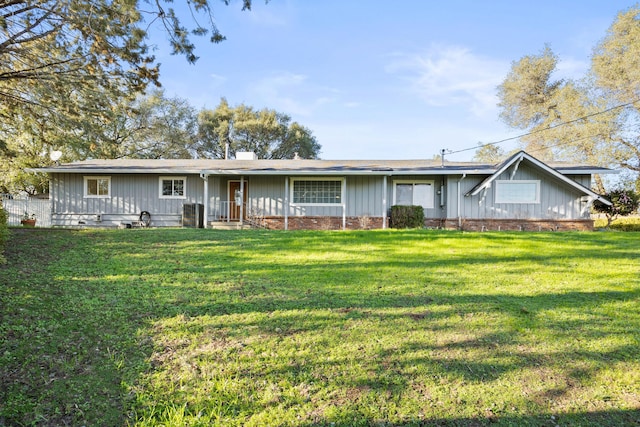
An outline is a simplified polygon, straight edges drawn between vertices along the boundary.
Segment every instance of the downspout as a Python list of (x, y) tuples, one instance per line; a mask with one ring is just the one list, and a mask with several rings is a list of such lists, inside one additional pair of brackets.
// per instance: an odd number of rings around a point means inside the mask
[(289, 204), (289, 178), (287, 175), (285, 178), (285, 189), (284, 204), (283, 208), (284, 212), (284, 230), (288, 230), (288, 220), (290, 207)]
[(346, 230), (346, 177), (344, 177), (342, 183), (342, 190), (343, 200), (342, 207), (343, 211), (342, 222), (342, 231)]
[(382, 229), (386, 229), (387, 217), (387, 177), (385, 174), (383, 177), (383, 189), (382, 196), (383, 194), (382, 203)]
[(465, 172), (457, 182), (457, 195), (458, 199), (457, 204), (457, 210), (458, 226), (460, 230), (462, 227), (461, 206), (461, 183), (466, 177), (466, 173)]
[(208, 185), (208, 181), (209, 175), (205, 173), (200, 173), (200, 176), (203, 180), (203, 184), (204, 198), (203, 202), (204, 206), (204, 211), (203, 226), (205, 229), (208, 228), (208, 214), (209, 206)]

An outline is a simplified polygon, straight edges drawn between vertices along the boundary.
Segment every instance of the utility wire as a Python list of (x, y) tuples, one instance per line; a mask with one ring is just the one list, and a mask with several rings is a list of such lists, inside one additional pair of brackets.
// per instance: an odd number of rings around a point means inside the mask
[[(515, 136), (497, 141), (481, 144), (480, 147), (487, 146), (496, 145), (538, 133), (580, 121), (618, 109), (626, 107), (640, 102), (640, 98), (633, 101), (612, 107), (608, 109), (587, 115), (568, 121), (559, 123), (551, 126)], [(446, 154), (455, 154), (478, 149), (479, 147), (475, 146), (463, 149), (452, 151), (447, 150)], [(586, 139), (584, 138), (580, 138), (577, 140)], [(597, 136), (596, 134), (591, 136)]]

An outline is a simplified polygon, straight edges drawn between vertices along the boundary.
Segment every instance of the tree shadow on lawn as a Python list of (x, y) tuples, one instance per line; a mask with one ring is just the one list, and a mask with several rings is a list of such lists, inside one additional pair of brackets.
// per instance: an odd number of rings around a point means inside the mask
[[(638, 301), (638, 290), (593, 292), (561, 292), (521, 296), (497, 292), (489, 294), (459, 294), (437, 290), (464, 287), (469, 277), (445, 277), (431, 271), (441, 269), (468, 273), (476, 265), (487, 265), (487, 254), (479, 249), (473, 255), (441, 256), (436, 259), (400, 254), (393, 260), (367, 262), (335, 261), (323, 262), (319, 260), (300, 265), (284, 260), (268, 261), (268, 255), (290, 244), (297, 250), (306, 250), (320, 254), (336, 252), (336, 242), (344, 241), (348, 251), (358, 254), (361, 249), (348, 247), (348, 242), (367, 238), (357, 234), (332, 235), (329, 243), (316, 233), (301, 239), (297, 236), (277, 235), (275, 239), (263, 239), (257, 235), (238, 236), (227, 241), (190, 241), (181, 256), (180, 248), (174, 248), (165, 265), (160, 266), (147, 259), (162, 256), (155, 252), (139, 255), (137, 265), (127, 264), (123, 276), (142, 276), (148, 279), (144, 284), (153, 295), (153, 305), (144, 311), (151, 319), (184, 316), (191, 318), (209, 317), (216, 320), (205, 328), (223, 328), (227, 331), (240, 331), (240, 336), (231, 336), (238, 342), (249, 338), (284, 339), (320, 330), (332, 322), (340, 323), (349, 319), (377, 317), (376, 322), (408, 326), (398, 320), (409, 318), (422, 321), (420, 327), (449, 332), (458, 326), (442, 325), (443, 321), (481, 313), (500, 313), (511, 320), (501, 331), (488, 333), (468, 327), (470, 338), (465, 341), (420, 347), (430, 352), (429, 356), (403, 362), (404, 367), (415, 364), (442, 370), (465, 381), (493, 381), (510, 372), (546, 363), (564, 354), (549, 351), (539, 354), (493, 350), (493, 358), (504, 358), (505, 362), (471, 360), (465, 352), (472, 348), (513, 347), (518, 345), (520, 334), (528, 328), (540, 328), (566, 338), (569, 334), (586, 341), (599, 338), (606, 334), (629, 334), (619, 323), (612, 324), (607, 316), (596, 313), (601, 306), (615, 302)], [(567, 258), (593, 258), (596, 250), (600, 257), (601, 243), (588, 238), (574, 239), (571, 233), (568, 246), (582, 241), (579, 251), (569, 254), (561, 246), (545, 253), (528, 248), (524, 262), (517, 254), (498, 255), (490, 253), (490, 262), (495, 265), (508, 265), (509, 274), (515, 282), (535, 270), (530, 263), (538, 263), (540, 268), (557, 268), (559, 273), (567, 272)], [(575, 361), (598, 365), (607, 360), (631, 361), (637, 351), (624, 345), (607, 352), (573, 352)], [(585, 328), (583, 321), (574, 319), (556, 320), (544, 318), (539, 312), (574, 309), (577, 303), (584, 312), (595, 312), (590, 320), (593, 327)], [(351, 388), (389, 389), (388, 368), (378, 363), (373, 380), (353, 381)], [(269, 375), (284, 376), (290, 373), (290, 367), (267, 366), (254, 370), (248, 369), (242, 374), (254, 379)], [(391, 232), (389, 242), (377, 242), (373, 249), (392, 253), (399, 252), (397, 235)], [(417, 349), (404, 346), (389, 353), (384, 348), (372, 355), (372, 359), (383, 360)], [(300, 376), (311, 375), (345, 361), (340, 360), (303, 368)], [(419, 270), (425, 273), (419, 280), (396, 277), (391, 272), (404, 269)], [(587, 371), (568, 371), (567, 377), (593, 377), (596, 372), (591, 368)], [(407, 387), (405, 378), (399, 373), (392, 378), (399, 390)], [(531, 236), (529, 244), (538, 240), (546, 248), (551, 237)], [(384, 282), (374, 286), (371, 271), (384, 275)], [(437, 352), (450, 352), (458, 347), (458, 356), (439, 357)], [(222, 245), (224, 249), (214, 259), (208, 250)], [(562, 385), (554, 384), (549, 387), (549, 394), (561, 393)], [(170, 274), (174, 283), (162, 285), (162, 273)], [(504, 240), (503, 236), (482, 235), (499, 242)], [(138, 300), (135, 305), (140, 309), (150, 301)], [(414, 234), (407, 233), (406, 237), (425, 243)], [(252, 247), (252, 253), (243, 252), (242, 246)], [(191, 283), (202, 279), (201, 273), (207, 277), (204, 283)], [(259, 315), (249, 321), (241, 315)], [(405, 309), (401, 314), (393, 313), (388, 310)], [(207, 279), (220, 285), (210, 288)], [(589, 276), (593, 281), (600, 280), (590, 271)], [(614, 256), (620, 261), (621, 251), (617, 252)], [(506, 235), (507, 240), (518, 237)]]
[[(278, 340), (295, 347), (295, 341), (325, 328), (350, 340), (349, 327), (360, 321), (356, 333), (368, 325), (389, 325), (384, 334), (404, 333), (410, 337), (399, 346), (376, 345), (366, 351), (371, 378), (339, 376), (345, 388), (402, 393), (410, 386), (409, 369), (414, 366), (468, 382), (491, 382), (519, 369), (548, 364), (561, 353), (517, 351), (526, 328), (540, 328), (564, 338), (572, 334), (585, 341), (599, 339), (604, 334), (637, 336), (638, 325), (627, 325), (599, 313), (600, 307), (613, 302), (638, 302), (640, 291), (564, 292), (531, 296), (507, 294), (461, 294), (439, 291), (465, 285), (433, 273), (416, 283), (393, 277), (392, 270), (444, 268), (482, 263), (482, 253), (463, 259), (440, 259), (436, 262), (409, 258), (359, 265), (348, 262), (318, 262), (298, 267), (284, 262), (282, 277), (272, 278), (273, 262), (228, 253), (212, 261), (209, 248), (230, 250), (255, 244), (263, 254), (297, 241), (295, 236), (277, 235), (275, 244), (268, 235), (204, 234), (200, 241), (191, 234), (169, 233), (160, 237), (134, 234), (129, 244), (107, 233), (81, 233), (72, 246), (63, 247), (46, 238), (28, 241), (17, 235), (7, 256), (15, 262), (0, 277), (18, 304), (5, 312), (9, 331), (0, 346), (2, 377), (1, 409), (5, 423), (30, 423), (38, 413), (44, 425), (91, 422), (110, 426), (133, 420), (125, 411), (133, 405), (130, 387), (155, 368), (149, 365), (163, 348), (154, 329), (162, 321), (183, 315), (186, 324), (175, 328), (192, 336), (226, 334), (227, 345)], [(610, 362), (636, 362), (639, 350), (622, 344), (606, 352), (572, 351), (577, 363), (589, 366), (587, 370), (568, 370), (566, 376), (581, 381), (595, 376), (597, 367)], [(508, 417), (441, 419), (424, 418), (397, 425), (480, 425), (488, 421), (542, 425), (546, 416)], [(346, 405), (344, 418), (327, 418), (322, 415), (306, 425), (379, 425), (378, 421)], [(292, 365), (271, 364), (237, 372), (251, 380), (291, 377)], [(334, 370), (346, 360), (338, 356), (337, 360), (295, 365), (294, 379), (311, 378)], [(615, 425), (617, 420), (637, 422), (638, 412), (610, 411), (577, 415), (580, 423), (603, 420), (605, 425)], [(27, 254), (61, 251), (79, 251), (62, 265), (51, 256), (37, 273), (28, 271)], [(578, 300), (584, 312), (593, 313), (594, 327), (587, 327), (575, 319), (547, 319), (540, 312), (574, 309)], [(385, 280), (394, 279), (399, 283), (372, 285), (371, 270), (386, 271)], [(511, 320), (491, 326), (472, 322), (474, 316), (490, 320), (496, 316)], [(556, 382), (534, 399), (545, 399), (563, 391)], [(312, 233), (313, 248), (320, 251), (331, 250), (331, 245)], [(367, 236), (344, 234), (335, 239), (363, 239)], [(420, 233), (404, 233), (402, 238), (422, 240)], [(21, 316), (33, 308), (39, 309), (40, 317)], [(301, 287), (300, 275), (316, 278), (310, 283)], [(513, 256), (495, 257), (494, 262), (509, 262)], [(410, 339), (429, 330), (429, 339)], [(462, 325), (465, 333), (462, 338), (452, 335)], [(12, 359), (11, 354), (31, 355), (24, 360)], [(120, 245), (121, 254), (111, 252), (111, 245)], [(494, 360), (477, 358), (487, 351)], [(397, 234), (390, 233), (389, 244), (398, 240)], [(382, 243), (378, 250), (392, 251)], [(35, 306), (30, 293), (38, 294)], [(11, 274), (21, 275), (13, 284)], [(431, 336), (446, 337), (441, 343)], [(230, 262), (236, 270), (220, 264)], [(377, 337), (364, 337), (363, 344)], [(598, 242), (589, 242), (592, 251)], [(398, 293), (405, 286), (410, 292)]]
[[(570, 426), (616, 426), (623, 427), (640, 425), (640, 410), (620, 410), (585, 412), (579, 412), (567, 414), (554, 414), (550, 413), (531, 416), (524, 415), (520, 416), (499, 416), (488, 408), (483, 416), (473, 417), (433, 418), (408, 420), (400, 423), (394, 423), (393, 427), (469, 427), (494, 426), (515, 426), (524, 427), (528, 426), (545, 427)], [(367, 426), (378, 426), (391, 425), (379, 420), (371, 419), (361, 413), (345, 411), (345, 413), (341, 413), (339, 418), (324, 419), (320, 417), (314, 421), (300, 423), (298, 427), (319, 427), (323, 426), (340, 427)]]

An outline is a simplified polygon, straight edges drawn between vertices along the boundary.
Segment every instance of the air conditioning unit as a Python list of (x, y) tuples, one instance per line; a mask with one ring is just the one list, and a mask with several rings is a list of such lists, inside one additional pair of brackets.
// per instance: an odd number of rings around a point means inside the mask
[(200, 228), (204, 228), (204, 204), (183, 204), (182, 226), (185, 227)]

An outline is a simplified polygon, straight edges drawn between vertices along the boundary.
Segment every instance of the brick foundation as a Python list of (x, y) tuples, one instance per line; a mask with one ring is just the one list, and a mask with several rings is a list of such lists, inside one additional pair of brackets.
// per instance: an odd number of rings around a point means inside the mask
[(593, 220), (564, 220), (560, 219), (556, 220), (551, 219), (547, 220), (517, 219), (462, 219), (459, 223), (458, 219), (443, 219), (445, 220), (425, 219), (425, 226), (435, 228), (458, 229), (465, 231), (593, 231)]
[[(342, 217), (325, 217), (303, 216), (288, 217), (288, 230), (341, 230), (343, 225), (343, 221)], [(352, 230), (365, 229), (378, 229), (382, 228), (383, 218), (379, 217), (346, 217), (346, 229)], [(270, 229), (284, 229), (284, 217), (264, 217), (265, 226)]]
[[(539, 220), (517, 219), (462, 219), (460, 228), (458, 219), (425, 219), (424, 225), (428, 228), (459, 229), (466, 231), (593, 231), (593, 220)], [(342, 217), (329, 217), (296, 216), (288, 218), (288, 230), (342, 230)], [(346, 217), (346, 229), (350, 230), (369, 229), (382, 229), (383, 218), (377, 217)], [(264, 221), (267, 228), (284, 230), (284, 217), (265, 217)]]

